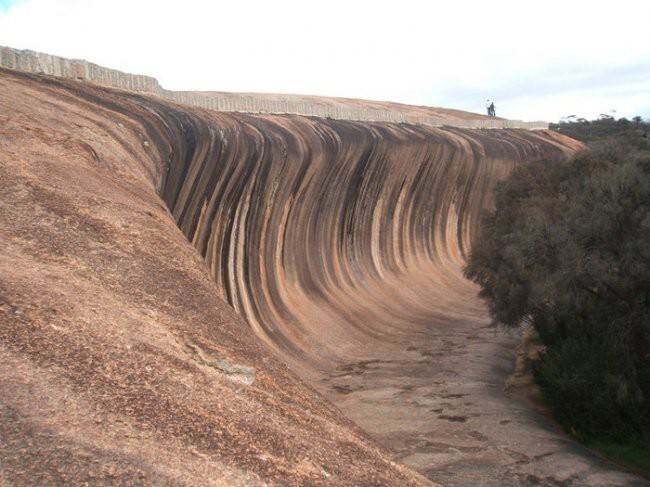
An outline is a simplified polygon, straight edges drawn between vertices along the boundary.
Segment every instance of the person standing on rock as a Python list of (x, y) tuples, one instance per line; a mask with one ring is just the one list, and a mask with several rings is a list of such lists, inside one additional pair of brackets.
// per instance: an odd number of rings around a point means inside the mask
[(487, 111), (488, 116), (492, 116), (492, 117), (496, 116), (495, 113), (495, 106), (493, 101), (492, 103), (489, 99), (486, 101), (486, 105)]

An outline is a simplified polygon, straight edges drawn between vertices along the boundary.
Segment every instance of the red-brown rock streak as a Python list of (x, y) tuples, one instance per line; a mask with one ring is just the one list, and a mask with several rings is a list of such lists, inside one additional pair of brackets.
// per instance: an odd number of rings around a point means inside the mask
[[(481, 333), (488, 316), (473, 287), (459, 272), (477, 228), (480, 211), (491, 203), (491, 188), (516, 165), (536, 157), (568, 154), (580, 147), (576, 142), (548, 131), (484, 130), (319, 119), (290, 115), (245, 115), (192, 108), (150, 96), (51, 77), (0, 70), (0, 485), (52, 484), (327, 485), (426, 485), (428, 481), (402, 464), (295, 375), (317, 387), (374, 436), (431, 479), (449, 480), (431, 447), (420, 444), (427, 425), (466, 423), (467, 417), (435, 410), (431, 378), (437, 363), (453, 366), (435, 358), (446, 346), (439, 333)], [(511, 463), (502, 469), (477, 463), (476, 470), (492, 485), (534, 482), (536, 473)], [(430, 396), (418, 395), (400, 410), (405, 394), (425, 388)], [(472, 481), (472, 471), (457, 473), (457, 485)], [(573, 480), (577, 486), (588, 478), (579, 472)], [(402, 385), (383, 383), (390, 375)]]

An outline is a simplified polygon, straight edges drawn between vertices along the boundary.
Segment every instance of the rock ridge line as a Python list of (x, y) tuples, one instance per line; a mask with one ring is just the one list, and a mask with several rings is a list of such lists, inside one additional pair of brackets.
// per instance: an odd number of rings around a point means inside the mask
[(406, 123), (438, 127), (451, 126), (462, 128), (493, 129), (516, 128), (531, 130), (548, 129), (548, 123), (539, 121), (529, 122), (490, 117), (464, 111), (413, 106), (395, 103), (301, 95), (237, 93), (190, 91), (174, 91), (163, 88), (155, 78), (143, 75), (131, 74), (97, 65), (85, 60), (69, 59), (45, 53), (0, 46), (0, 67), (22, 71), (88, 81), (101, 85), (148, 93), (181, 103), (223, 112), (278, 114), (291, 114), (341, 120), (379, 122)]

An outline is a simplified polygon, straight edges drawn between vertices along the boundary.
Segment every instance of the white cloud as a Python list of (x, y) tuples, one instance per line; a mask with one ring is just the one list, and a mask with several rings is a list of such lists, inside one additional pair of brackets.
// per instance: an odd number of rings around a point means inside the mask
[[(621, 116), (649, 115), (650, 83), (630, 80), (630, 69), (648, 69), (650, 54), (646, 23), (650, 9), (646, 1), (621, 0), (617, 2), (548, 0), (542, 3), (514, 1), (473, 1), (437, 2), (406, 0), (398, 2), (333, 0), (325, 2), (245, 0), (209, 1), (187, 0), (183, 2), (119, 0), (26, 0), (0, 13), (0, 44), (80, 58), (130, 72), (154, 75), (169, 89), (186, 89), (304, 93), (389, 100), (482, 111), (485, 98), (495, 98), (503, 117), (556, 120), (571, 110), (582, 116), (616, 108)], [(612, 77), (593, 82), (594, 76), (607, 72)], [(627, 73), (623, 81), (617, 72)], [(583, 79), (587, 90), (579, 88)]]

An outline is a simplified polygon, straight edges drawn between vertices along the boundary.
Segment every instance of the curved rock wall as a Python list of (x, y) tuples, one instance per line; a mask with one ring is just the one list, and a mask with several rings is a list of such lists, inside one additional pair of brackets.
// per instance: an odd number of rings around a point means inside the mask
[[(202, 141), (217, 137), (221, 127), (212, 121), (200, 125), (203, 115), (164, 105), (159, 100), (128, 96), (84, 83), (0, 69), (0, 485), (207, 485), (221, 486), (382, 485), (429, 485), (426, 480), (393, 460), (390, 454), (299, 379), (263, 346), (245, 321), (224, 302), (202, 259), (180, 232), (160, 196), (167, 171), (175, 178), (208, 153)], [(175, 197), (182, 199), (187, 187)]]
[[(500, 394), (499, 378), (509, 371), (514, 340), (495, 338), (475, 286), (462, 277), (462, 264), (477, 230), (479, 212), (491, 203), (491, 188), (515, 166), (536, 157), (569, 154), (582, 146), (550, 131), (486, 130), (330, 120), (288, 115), (245, 115), (192, 108), (154, 97), (58, 78), (0, 69), (0, 390), (0, 483), (20, 484), (309, 485), (427, 485), (427, 480), (392, 460), (395, 455), (431, 479), (461, 485), (553, 482), (580, 485), (631, 485), (629, 476), (619, 475), (547, 431)], [(344, 410), (346, 414), (394, 452), (388, 453), (286, 368), (285, 363)]]
[[(253, 325), (259, 335), (280, 351), (287, 361), (307, 363), (322, 370), (349, 358), (372, 337), (413, 332), (419, 325), (414, 315), (434, 311), (430, 305), (435, 296), (446, 301), (459, 292), (472, 292), (459, 271), (476, 231), (480, 210), (490, 204), (492, 186), (516, 164), (535, 157), (562, 154), (569, 149), (552, 134), (518, 130), (494, 132), (388, 124), (374, 124), (274, 116), (232, 116), (207, 113), (201, 119), (193, 118), (184, 122), (187, 153), (182, 164), (173, 164), (165, 184), (164, 198), (184, 234), (205, 258), (224, 297)], [(411, 285), (426, 298), (413, 299)]]

